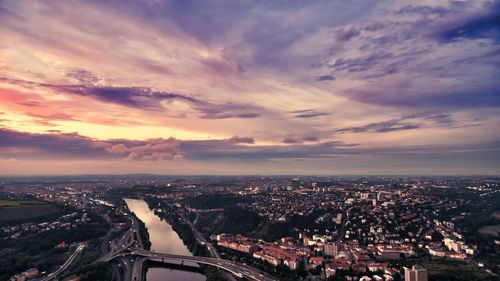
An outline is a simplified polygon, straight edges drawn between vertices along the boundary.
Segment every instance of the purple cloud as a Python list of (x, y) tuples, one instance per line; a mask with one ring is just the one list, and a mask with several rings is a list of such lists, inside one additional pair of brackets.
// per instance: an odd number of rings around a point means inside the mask
[(316, 77), (316, 80), (319, 81), (331, 81), (335, 80), (335, 77), (332, 75), (324, 75)]
[(0, 128), (0, 155), (9, 157), (33, 159), (46, 158), (50, 158), (54, 159), (72, 157), (81, 159), (94, 158), (102, 158), (104, 150), (100, 143), (88, 138), (75, 134), (45, 134), (27, 133)]
[(450, 10), (449, 9), (442, 6), (437, 6), (419, 5), (415, 6), (411, 5), (401, 8), (398, 12), (397, 10), (397, 14), (401, 15), (408, 14), (415, 14), (424, 15), (436, 14), (442, 16), (450, 12)]
[(289, 144), (293, 144), (302, 143), (302, 140), (292, 137), (286, 137), (283, 139), (283, 143)]
[(313, 135), (309, 135), (302, 137), (302, 140), (308, 142), (318, 142), (320, 140), (317, 136)]
[(436, 37), (443, 42), (452, 42), (461, 39), (470, 39), (489, 38), (495, 40), (497, 44), (500, 42), (499, 37), (500, 39), (500, 1), (495, 1), (492, 3), (485, 4), (485, 12), (478, 15), (460, 18), (443, 26), (435, 32)]
[(243, 143), (252, 144), (256, 141), (253, 138), (249, 137), (245, 137), (233, 136), (235, 137), (231, 137), (228, 141), (230, 142), (237, 143)]
[(67, 77), (75, 79), (75, 80), (84, 85), (92, 85), (98, 82), (99, 82), (100, 79), (93, 73), (84, 69), (76, 68), (68, 71), (66, 74)]
[(365, 87), (357, 89), (351, 89), (346, 95), (350, 98), (359, 102), (379, 105), (383, 106), (402, 107), (425, 108), (463, 108), (486, 107), (496, 107), (500, 106), (500, 95), (496, 81), (491, 81), (492, 85), (463, 85), (455, 87), (452, 89), (441, 90), (421, 88), (409, 81), (405, 80), (397, 83), (389, 82), (391, 83), (380, 83), (376, 84), (370, 83)]
[(292, 113), (294, 118), (300, 118), (307, 119), (319, 117), (328, 115), (329, 114), (325, 112), (321, 112), (313, 109), (307, 109), (303, 110), (296, 110), (289, 113)]
[(333, 68), (339, 71), (360, 72), (369, 70), (385, 61), (394, 57), (394, 54), (386, 52), (382, 52), (380, 53), (374, 53), (364, 57), (352, 58), (345, 58), (347, 59), (341, 58), (337, 59), (331, 66)]
[(417, 124), (404, 123), (401, 119), (393, 119), (388, 121), (371, 123), (362, 126), (352, 127), (343, 128), (335, 130), (335, 132), (349, 132), (358, 133), (371, 132), (382, 133), (396, 131), (416, 129), (421, 127), (421, 125)]
[(356, 28), (352, 27), (348, 29), (343, 29), (343, 28), (336, 31), (335, 32), (335, 38), (339, 41), (348, 41), (357, 36), (360, 34), (360, 30), (359, 30)]
[[(124, 106), (147, 110), (164, 111), (161, 101), (181, 101), (190, 105), (194, 110), (198, 112), (198, 117), (204, 119), (250, 118), (256, 118), (262, 115), (263, 109), (255, 105), (234, 103), (230, 102), (224, 103), (215, 103), (186, 95), (156, 90), (145, 87), (120, 87), (95, 85), (90, 83), (86, 83), (71, 85), (59, 85), (12, 79), (0, 77), (0, 81), (22, 86), (27, 88), (40, 87), (50, 88), (59, 92), (68, 93), (89, 97), (105, 102), (117, 104)], [(80, 82), (85, 82), (94, 81), (93, 77), (97, 77), (89, 72), (79, 70), (75, 72), (71, 72), (71, 77), (81, 80)]]

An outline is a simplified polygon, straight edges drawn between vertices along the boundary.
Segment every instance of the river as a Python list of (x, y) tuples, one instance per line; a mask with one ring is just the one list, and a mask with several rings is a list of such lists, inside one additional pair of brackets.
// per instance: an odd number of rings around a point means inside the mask
[[(192, 254), (177, 234), (172, 228), (170, 224), (160, 219), (149, 207), (145, 201), (133, 199), (124, 199), (128, 207), (140, 220), (144, 222), (146, 227), (147, 227), (151, 244), (151, 250), (158, 252), (183, 255), (188, 255), (192, 256)], [(149, 268), (146, 274), (146, 281), (164, 281), (166, 280), (173, 281), (181, 280), (184, 281), (205, 281), (206, 278), (203, 274), (162, 268)]]

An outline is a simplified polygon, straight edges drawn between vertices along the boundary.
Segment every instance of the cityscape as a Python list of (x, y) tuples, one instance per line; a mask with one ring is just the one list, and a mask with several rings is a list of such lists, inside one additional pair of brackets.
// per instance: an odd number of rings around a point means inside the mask
[(88, 0), (84, 1), (0, 0), (0, 281), (500, 281), (500, 47), (500, 0), (353, 0), (272, 0)]
[(2, 178), (2, 226), (0, 230), (3, 257), (0, 264), (3, 280), (347, 280), (498, 280), (499, 264), (500, 177), (329, 177), (323, 176), (292, 178), (286, 176), (190, 177), (131, 175), (127, 176), (103, 176)]

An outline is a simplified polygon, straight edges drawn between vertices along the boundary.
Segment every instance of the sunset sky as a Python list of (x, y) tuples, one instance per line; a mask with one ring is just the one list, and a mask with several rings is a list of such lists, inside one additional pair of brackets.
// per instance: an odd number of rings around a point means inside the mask
[(0, 0), (0, 175), (153, 173), (160, 174), (500, 174), (500, 1), (208, 1), (117, 0), (113, 1), (34, 1)]

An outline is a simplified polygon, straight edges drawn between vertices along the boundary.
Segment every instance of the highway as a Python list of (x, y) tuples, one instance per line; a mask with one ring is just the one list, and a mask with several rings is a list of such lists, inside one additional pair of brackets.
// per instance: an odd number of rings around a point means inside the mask
[(190, 221), (183, 216), (180, 212), (176, 211), (176, 212), (180, 218), (181, 217), (184, 221), (189, 226), (195, 237), (198, 243), (202, 245), (205, 245), (209, 251), (210, 256), (214, 258), (220, 259), (220, 255), (219, 254), (213, 245), (206, 240), (204, 236), (200, 233), (198, 231)]
[[(231, 273), (239, 277), (243, 277), (250, 280), (261, 281), (267, 281), (274, 280), (273, 278), (263, 272), (249, 266), (223, 259), (210, 257), (188, 256), (154, 252), (146, 250), (136, 245), (140, 243), (135, 242), (133, 232), (129, 230), (125, 233), (110, 246), (111, 251), (106, 255), (100, 258), (99, 261), (108, 262), (118, 257), (122, 257), (122, 260), (125, 264), (124, 268), (125, 280), (142, 281), (144, 277), (143, 274), (143, 270), (144, 262), (150, 259), (160, 260), (162, 261), (167, 260), (175, 263), (190, 262), (214, 266)], [(129, 264), (129, 256), (141, 256), (133, 262), (133, 266)]]
[[(139, 256), (143, 256), (143, 258), (138, 259), (141, 267), (144, 261), (148, 259), (153, 259), (162, 261), (167, 260), (174, 262), (195, 262), (195, 263), (213, 266), (229, 272), (241, 278), (258, 281), (271, 281), (275, 279), (263, 272), (252, 267), (237, 263), (232, 261), (207, 257), (189, 256), (161, 253), (148, 251), (140, 248), (132, 248), (130, 253)], [(141, 273), (134, 275), (132, 280), (137, 281), (142, 280), (142, 270), (141, 268)], [(135, 263), (133, 272), (139, 272), (139, 269), (135, 269), (137, 262)]]
[[(199, 218), (199, 214), (197, 212), (196, 214), (196, 218), (194, 222), (192, 223), (181, 213), (172, 206), (170, 207), (174, 209), (175, 209), (179, 217), (183, 219), (185, 223), (187, 223), (194, 235), (198, 243), (206, 246), (208, 250), (211, 257), (214, 258), (221, 259), (221, 258), (215, 247), (205, 239), (205, 238), (202, 234), (198, 232), (194, 225)], [(224, 275), (225, 279), (229, 281), (236, 281), (236, 280), (233, 275), (225, 271)]]
[(65, 271), (73, 262), (76, 258), (84, 249), (86, 247), (85, 244), (82, 243), (81, 242), (75, 251), (66, 261), (61, 267), (54, 272), (48, 275), (46, 278), (42, 279), (42, 281), (47, 281), (52, 280), (56, 277), (61, 273)]
[(210, 253), (211, 257), (188, 256), (154, 252), (145, 250), (139, 234), (139, 224), (136, 217), (130, 216), (131, 220), (130, 228), (118, 238), (110, 242), (109, 252), (97, 260), (97, 262), (109, 262), (117, 258), (119, 258), (124, 270), (124, 280), (129, 281), (144, 281), (144, 263), (148, 260), (155, 260), (163, 262), (180, 263), (189, 262), (217, 267), (231, 274), (226, 274), (234, 280), (233, 274), (238, 277), (258, 281), (270, 281), (275, 279), (263, 272), (252, 267), (228, 260), (221, 259), (215, 248), (212, 244), (208, 243), (205, 238), (201, 235), (191, 223), (179, 214), (188, 224), (193, 232), (199, 244), (206, 245)]
[(146, 257), (141, 257), (143, 258), (138, 258), (134, 263), (132, 270), (131, 280), (136, 281), (140, 281), (144, 280), (144, 262), (146, 262), (148, 258)]
[(98, 262), (108, 262), (119, 256), (125, 254), (122, 252), (137, 243), (134, 239), (133, 231), (127, 231), (121, 236), (117, 239), (113, 240), (111, 244), (110, 245), (110, 250), (107, 254), (103, 256), (98, 259)]

